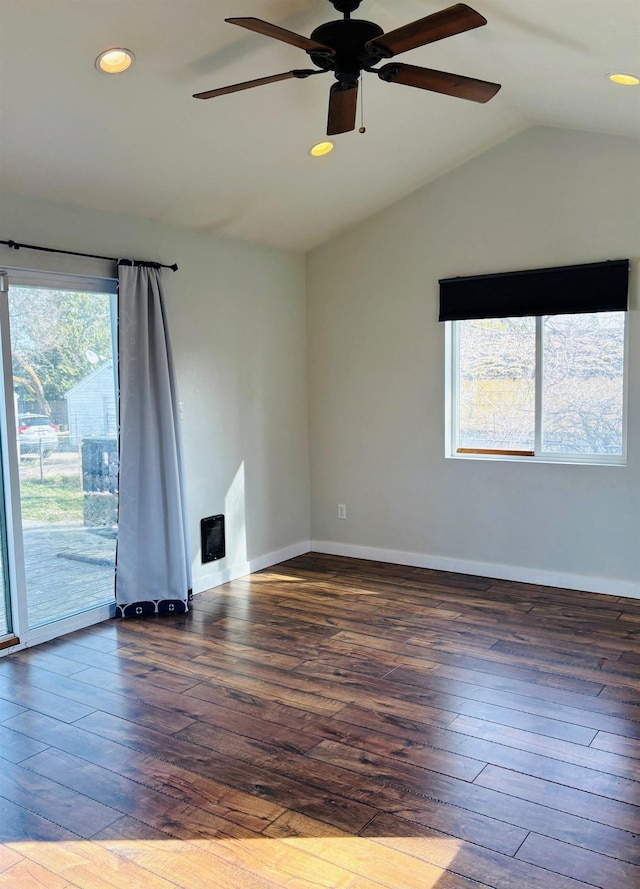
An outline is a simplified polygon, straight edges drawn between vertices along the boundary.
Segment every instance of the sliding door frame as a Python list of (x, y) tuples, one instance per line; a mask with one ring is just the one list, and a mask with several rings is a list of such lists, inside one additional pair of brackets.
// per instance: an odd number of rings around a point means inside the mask
[[(10, 344), (9, 307), (8, 298), (9, 276), (7, 271), (0, 271), (0, 357), (2, 365), (2, 385), (0, 389), (0, 413), (3, 504), (4, 521), (2, 546), (6, 555), (5, 580), (8, 584), (7, 600), (10, 611), (8, 618), (12, 628), (12, 634), (17, 640), (16, 644), (5, 648), (2, 653), (7, 653), (25, 647), (28, 627), (24, 559), (19, 490), (19, 469), (17, 448), (10, 431), (16, 429), (15, 403), (13, 396), (13, 375)], [(7, 392), (11, 392), (11, 397), (7, 399)]]
[(29, 630), (19, 471), (19, 459), (15, 431), (17, 427), (13, 380), (8, 292), (10, 286), (27, 286), (86, 292), (108, 293), (111, 299), (112, 345), (114, 356), (114, 373), (117, 366), (117, 281), (112, 278), (42, 270), (36, 271), (6, 266), (0, 269), (0, 359), (2, 366), (2, 378), (0, 388), (0, 454), (2, 462), (0, 469), (3, 474), (6, 561), (5, 576), (9, 585), (8, 599), (11, 612), (9, 618), (16, 643), (0, 649), (1, 656), (47, 641), (70, 632), (90, 626), (115, 616), (115, 596), (113, 603), (98, 606), (79, 613)]

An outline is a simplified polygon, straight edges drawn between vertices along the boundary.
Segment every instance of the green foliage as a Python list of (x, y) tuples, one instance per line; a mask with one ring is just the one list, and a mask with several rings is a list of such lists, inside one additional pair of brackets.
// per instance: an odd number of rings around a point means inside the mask
[(110, 297), (102, 294), (47, 290), (42, 288), (12, 287), (9, 294), (13, 368), (16, 392), (25, 400), (32, 402), (38, 411), (49, 413), (49, 403), (64, 398), (69, 390), (95, 369), (86, 357), (92, 351), (104, 361), (112, 357), (111, 338)]

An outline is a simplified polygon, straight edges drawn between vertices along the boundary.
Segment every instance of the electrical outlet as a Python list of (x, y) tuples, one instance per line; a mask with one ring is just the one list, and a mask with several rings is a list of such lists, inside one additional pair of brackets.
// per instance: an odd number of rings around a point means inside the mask
[(339, 519), (346, 519), (347, 515), (346, 514), (346, 505), (344, 504), (338, 504), (337, 510), (337, 514)]

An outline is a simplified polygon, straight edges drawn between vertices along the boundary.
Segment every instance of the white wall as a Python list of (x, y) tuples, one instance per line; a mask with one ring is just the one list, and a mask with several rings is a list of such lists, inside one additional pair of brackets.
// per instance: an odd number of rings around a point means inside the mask
[[(184, 402), (184, 435), (195, 588), (201, 590), (225, 577), (305, 549), (310, 535), (319, 549), (640, 596), (640, 325), (638, 315), (638, 255), (640, 251), (639, 143), (622, 138), (549, 129), (529, 129), (310, 253), (307, 260), (307, 320), (304, 302), (304, 261), (297, 255), (207, 234), (25, 197), (1, 196), (0, 237), (69, 249), (178, 263), (181, 271), (164, 275), (180, 399)], [(472, 462), (444, 459), (444, 333), (437, 321), (438, 278), (450, 276), (629, 257), (634, 259), (630, 321), (630, 376), (628, 466), (614, 467)], [(109, 264), (0, 248), (0, 264), (109, 275)], [(199, 519), (220, 512), (227, 516), (227, 559), (207, 567), (199, 562)], [(310, 533), (305, 324), (308, 319), (312, 529)], [(336, 519), (337, 503), (347, 503), (347, 521)]]
[[(307, 260), (312, 534), (314, 549), (629, 595), (640, 595), (640, 319), (638, 315), (638, 259), (640, 251), (640, 145), (626, 138), (532, 127), (310, 253)], [(438, 323), (438, 278), (577, 263), (627, 257), (633, 260), (630, 333), (628, 466), (614, 467), (467, 461), (444, 458), (444, 326)], [(347, 504), (347, 521), (337, 520), (337, 503)]]
[[(308, 548), (309, 522), (306, 350), (303, 258), (295, 254), (212, 235), (31, 198), (3, 195), (0, 200), (0, 238), (57, 248), (179, 264), (179, 272), (164, 271), (168, 320), (174, 355), (178, 390), (184, 413), (183, 427), (195, 590), (202, 590), (222, 579)], [(112, 274), (111, 264), (0, 248), (0, 264), (30, 268), (48, 268), (86, 274)], [(227, 558), (217, 563), (200, 564), (199, 522), (202, 517), (219, 513), (226, 514)]]

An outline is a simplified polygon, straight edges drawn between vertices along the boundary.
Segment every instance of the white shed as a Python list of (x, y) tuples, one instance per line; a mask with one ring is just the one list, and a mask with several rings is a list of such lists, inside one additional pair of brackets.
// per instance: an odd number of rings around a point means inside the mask
[(78, 445), (85, 437), (116, 437), (117, 431), (114, 371), (112, 361), (108, 361), (94, 370), (66, 393), (70, 439), (71, 444)]

